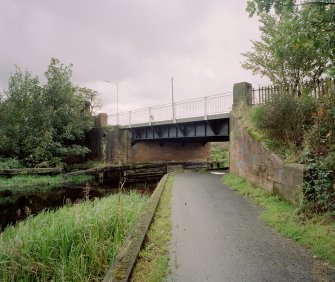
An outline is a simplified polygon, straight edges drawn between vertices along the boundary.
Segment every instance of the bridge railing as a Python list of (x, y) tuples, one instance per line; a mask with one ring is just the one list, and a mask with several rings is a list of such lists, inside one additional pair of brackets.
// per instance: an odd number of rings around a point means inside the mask
[(130, 126), (144, 124), (150, 124), (153, 122), (161, 122), (168, 121), (175, 122), (180, 119), (195, 118), (200, 117), (198, 118), (206, 119), (213, 115), (228, 113), (232, 110), (233, 96), (231, 92), (228, 93), (225, 93), (201, 98), (197, 98), (183, 101), (139, 109), (134, 110), (117, 114), (110, 114), (108, 120), (110, 125)]

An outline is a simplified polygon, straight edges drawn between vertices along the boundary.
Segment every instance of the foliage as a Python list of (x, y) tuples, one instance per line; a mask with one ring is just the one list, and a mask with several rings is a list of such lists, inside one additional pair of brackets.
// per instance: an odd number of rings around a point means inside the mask
[(7, 227), (0, 237), (0, 281), (101, 281), (116, 256), (119, 248), (134, 225), (139, 213), (146, 202), (147, 197), (134, 193), (124, 195), (115, 195), (105, 198), (71, 206), (66, 206), (55, 211), (46, 211), (14, 226)]
[[(263, 13), (268, 13), (272, 10), (277, 14), (282, 14), (286, 12), (289, 12), (293, 10), (298, 7), (297, 2), (299, 1), (295, 0), (248, 0), (247, 2), (247, 6), (246, 11), (248, 12), (251, 17), (255, 14), (259, 15)], [(307, 0), (302, 2), (303, 5), (312, 5), (320, 7), (331, 6), (335, 4), (334, 1), (330, 0), (314, 0), (316, 1), (311, 0)]]
[(264, 208), (261, 218), (283, 235), (298, 242), (302, 245), (309, 249), (316, 255), (321, 258), (329, 261), (335, 266), (335, 255), (334, 251), (335, 247), (335, 216), (333, 213), (329, 213), (322, 215), (311, 215), (307, 217), (302, 214), (297, 213), (296, 208), (286, 201), (274, 196), (267, 192), (248, 183), (242, 178), (231, 173), (224, 176), (223, 182), (242, 195), (246, 196)]
[(88, 152), (88, 149), (76, 143), (93, 124), (93, 119), (91, 113), (85, 108), (87, 96), (83, 91), (73, 85), (71, 81), (71, 66), (65, 66), (58, 60), (53, 58), (45, 73), (46, 81), (45, 85), (40, 84), (38, 77), (33, 77), (28, 71), (22, 72), (17, 66), (15, 72), (9, 77), (8, 90), (4, 91), (4, 98), (1, 104), (2, 110), (0, 116), (0, 156), (9, 157), (15, 157), (22, 161), (28, 165), (35, 165), (47, 161), (57, 165), (68, 155), (76, 155)]
[(0, 158), (0, 169), (18, 169), (23, 167), (20, 161), (14, 158), (10, 158), (6, 159)]
[(263, 105), (259, 105), (254, 107), (251, 112), (251, 118), (256, 127), (257, 128), (265, 132), (269, 139), (279, 146), (284, 146), (282, 145), (299, 147), (302, 145), (305, 129), (308, 126), (312, 123), (313, 115), (316, 110), (316, 102), (313, 97), (306, 95), (299, 97), (286, 93), (282, 93), (278, 95), (275, 95)]
[(217, 145), (212, 143), (211, 146), (211, 160), (215, 162), (223, 163), (224, 168), (225, 167), (229, 167), (229, 147)]
[(306, 172), (303, 190), (304, 196), (303, 203), (304, 205), (303, 210), (307, 213), (312, 211), (316, 212), (335, 211), (335, 192), (333, 188), (335, 176), (335, 95), (330, 88), (327, 93), (317, 99), (307, 94), (299, 97), (284, 93), (274, 96), (264, 104), (254, 107), (251, 111), (251, 119), (256, 129), (261, 130), (266, 137), (271, 148), (286, 154), (289, 159), (296, 159), (300, 162), (306, 165)]
[(147, 236), (147, 239), (143, 249), (141, 251), (137, 262), (131, 277), (131, 281), (136, 282), (147, 282), (164, 281), (168, 273), (169, 263), (169, 246), (171, 239), (171, 194), (173, 183), (173, 176), (169, 175), (156, 212), (153, 222), (150, 226)]
[(308, 130), (305, 135), (304, 149), (300, 160), (306, 164), (306, 181), (304, 186), (305, 202), (305, 210), (314, 210), (322, 212), (329, 210), (335, 211), (335, 191), (333, 186), (335, 182), (335, 100), (335, 92), (333, 95), (325, 96), (321, 101), (316, 112), (313, 125)]
[[(318, 79), (326, 75), (332, 76), (334, 72), (335, 52), (335, 23), (334, 16), (335, 6), (313, 5), (305, 5), (287, 10), (280, 10), (280, 15), (274, 15), (270, 13), (261, 13), (264, 11), (268, 12), (273, 5), (282, 7), (279, 1), (256, 1), (249, 1), (257, 4), (257, 8), (260, 12), (260, 24), (261, 37), (259, 41), (253, 41), (252, 50), (243, 54), (246, 59), (242, 65), (246, 69), (250, 70), (255, 74), (268, 77), (274, 84), (291, 85), (299, 90), (300, 86), (303, 82), (310, 81), (314, 82)], [(287, 1), (289, 6), (294, 1)]]
[(65, 185), (83, 184), (95, 178), (90, 175), (84, 175), (70, 176), (65, 178), (61, 175), (55, 176), (49, 176), (27, 175), (21, 175), (19, 176), (15, 176), (8, 178), (0, 177), (0, 191), (8, 190), (12, 192), (25, 192), (46, 191), (61, 188)]

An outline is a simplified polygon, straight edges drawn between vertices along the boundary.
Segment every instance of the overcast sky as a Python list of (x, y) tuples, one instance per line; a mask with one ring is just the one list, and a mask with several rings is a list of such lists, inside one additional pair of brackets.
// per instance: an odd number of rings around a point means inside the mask
[(64, 65), (73, 64), (73, 82), (82, 86), (87, 86), (99, 92), (104, 105), (103, 111), (111, 113), (116, 111), (116, 87), (104, 80), (119, 82), (119, 111), (167, 103), (171, 101), (171, 77), (174, 76), (175, 101), (231, 91), (235, 82), (248, 81), (256, 85), (265, 83), (264, 79), (252, 76), (250, 72), (242, 69), (241, 64), (243, 58), (239, 53), (248, 51), (251, 45), (250, 41), (259, 38), (258, 23), (256, 18), (250, 19), (245, 11), (246, 0), (88, 0), (0, 0), (0, 85), (1, 89), (7, 88), (9, 74), (14, 71), (14, 64), (42, 78), (51, 57), (59, 58)]

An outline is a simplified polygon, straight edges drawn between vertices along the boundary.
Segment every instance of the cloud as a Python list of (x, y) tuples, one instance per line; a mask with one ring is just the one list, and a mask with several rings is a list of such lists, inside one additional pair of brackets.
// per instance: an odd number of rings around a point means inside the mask
[(0, 4), (0, 36), (3, 42), (0, 57), (0, 88), (6, 87), (9, 73), (13, 71), (15, 64), (40, 76), (44, 73), (51, 57), (59, 58), (64, 64), (73, 63), (73, 79), (76, 84), (90, 87), (101, 93), (105, 111), (116, 111), (116, 87), (103, 81), (108, 80), (119, 82), (119, 109), (123, 110), (155, 104), (166, 103), (171, 100), (171, 77), (174, 76), (176, 100), (186, 99), (208, 95), (231, 90), (235, 82), (248, 80), (254, 83), (260, 83), (264, 80), (252, 76), (241, 68), (240, 63), (242, 59), (240, 53), (246, 51), (250, 46), (249, 40), (258, 38), (258, 25), (256, 19), (249, 19), (245, 10), (246, 0), (210, 0), (206, 1), (196, 0), (115, 0), (111, 1), (105, 0), (94, 1), (84, 0), (59, 1), (43, 0), (24, 1), (14, 0), (3, 0)]

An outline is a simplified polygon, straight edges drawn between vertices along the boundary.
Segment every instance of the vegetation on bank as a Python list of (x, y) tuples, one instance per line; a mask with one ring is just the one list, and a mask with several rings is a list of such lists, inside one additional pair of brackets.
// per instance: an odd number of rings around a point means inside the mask
[(111, 264), (124, 240), (133, 227), (140, 212), (147, 200), (147, 196), (136, 193), (113, 195), (105, 198), (61, 208), (55, 211), (45, 211), (14, 226), (7, 227), (4, 232), (0, 234), (0, 281), (11, 281), (101, 281)]
[(227, 142), (223, 143), (221, 143), (215, 144), (216, 143), (211, 143), (211, 161), (217, 162), (222, 164), (223, 167), (229, 167), (229, 143)]
[(274, 95), (263, 104), (251, 107), (242, 104), (238, 109), (237, 116), (248, 129), (249, 133), (259, 141), (263, 141), (269, 149), (280, 155), (287, 161), (305, 164), (306, 173), (303, 191), (304, 212), (318, 212), (335, 211), (335, 191), (333, 187), (335, 180), (335, 95), (335, 82), (331, 80), (329, 88), (318, 97), (311, 96), (308, 91), (300, 97), (287, 92), (277, 93)]
[(84, 175), (70, 176), (65, 178), (61, 175), (55, 176), (48, 176), (26, 175), (18, 175), (20, 176), (15, 176), (8, 178), (0, 177), (0, 191), (4, 191), (7, 190), (13, 192), (26, 192), (47, 191), (59, 188), (61, 188), (65, 185), (77, 185), (84, 184), (89, 181), (93, 179), (94, 177), (90, 175)]
[(19, 160), (24, 166), (33, 167), (50, 167), (59, 166), (71, 156), (82, 155), (88, 152), (82, 141), (86, 132), (92, 128), (93, 124), (92, 108), (95, 104), (97, 92), (87, 88), (74, 85), (71, 80), (72, 74), (71, 66), (66, 66), (53, 57), (45, 73), (46, 84), (41, 84), (38, 77), (33, 75), (29, 72), (16, 67), (15, 72), (10, 75), (7, 89), (0, 93), (0, 157)]
[(304, 1), (290, 0), (286, 1), (270, 0), (247, 0), (247, 8), (250, 16), (257, 14), (259, 18), (261, 35), (260, 40), (252, 42), (252, 50), (244, 54), (245, 60), (242, 66), (256, 74), (268, 77), (276, 87), (282, 90), (274, 92), (264, 105), (260, 105), (254, 108), (251, 113), (253, 124), (256, 128), (257, 134), (263, 136), (268, 146), (285, 156), (287, 160), (299, 162), (306, 165), (306, 177), (303, 189), (304, 199), (304, 211), (309, 212), (318, 212), (335, 211), (335, 192), (334, 188), (335, 176), (335, 67), (335, 23), (334, 19), (335, 1)]
[(135, 268), (132, 275), (131, 281), (136, 282), (147, 282), (164, 281), (164, 279), (168, 274), (169, 264), (169, 245), (171, 238), (171, 194), (173, 183), (173, 175), (169, 175), (157, 209), (154, 218), (147, 235), (147, 239), (144, 247), (141, 251)]
[(248, 197), (255, 203), (263, 207), (264, 209), (261, 218), (280, 233), (289, 238), (299, 242), (302, 245), (309, 249), (320, 258), (327, 260), (335, 266), (335, 213), (326, 213), (322, 215), (316, 215), (316, 214), (307, 216), (303, 213), (299, 213), (299, 208), (295, 207), (286, 201), (274, 196), (268, 192), (254, 186), (247, 182), (242, 178), (231, 173), (226, 175), (223, 178), (224, 183), (242, 195)]

